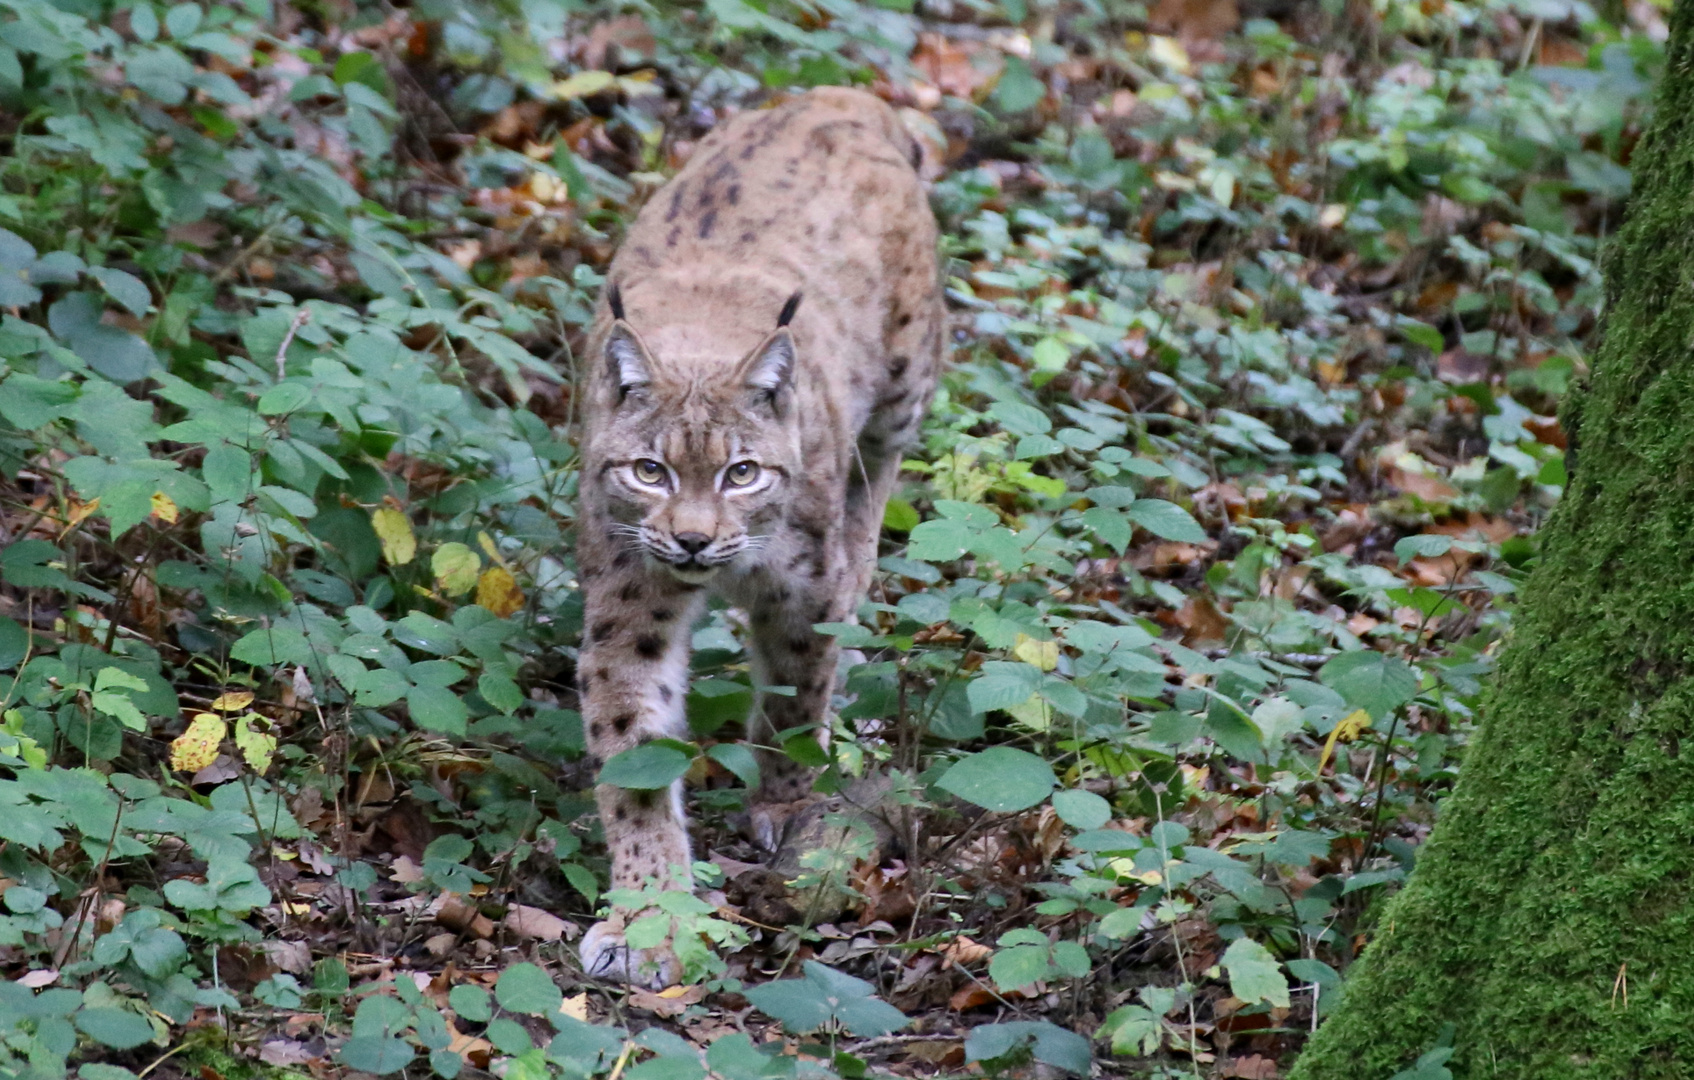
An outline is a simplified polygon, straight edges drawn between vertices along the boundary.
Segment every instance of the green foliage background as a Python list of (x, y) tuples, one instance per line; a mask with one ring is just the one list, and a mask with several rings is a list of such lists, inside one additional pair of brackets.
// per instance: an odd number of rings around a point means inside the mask
[[(605, 877), (570, 681), (581, 619), (569, 550), (574, 501), (573, 352), (621, 226), (720, 112), (817, 83), (859, 82), (921, 109), (957, 324), (954, 364), (889, 518), (879, 581), (857, 625), (831, 628), (868, 659), (849, 674), (828, 782), (898, 767), (919, 913), (857, 953), (801, 927), (782, 935), (732, 926), (707, 902), (663, 898), (664, 926), (702, 943), (684, 958), (712, 995), (739, 994), (807, 1043), (806, 1068), (860, 1076), (867, 1062), (848, 1049), (933, 1010), (991, 1070), (1029, 1059), (1086, 1072), (1092, 1041), (1150, 1074), (1208, 1072), (1250, 1054), (1285, 1057), (1344, 993), (1344, 971), (1376, 926), (1370, 900), (1401, 881), (1458, 766), (1519, 579), (1539, 556), (1530, 534), (1567, 482), (1553, 412), (1584, 361), (1601, 293), (1596, 245), (1617, 221), (1648, 82), (1663, 61), (1651, 27), (1613, 27), (1580, 2), (1246, 4), (1237, 24), (1204, 33), (1136, 2), (809, 3), (239, 4), (0, 1), (0, 678), (1, 1067), (10, 1073), (120, 1080), (166, 1055), (235, 1062), (302, 1015), (326, 1041), (297, 1053), (369, 1074), (465, 1068), (453, 1031), (484, 1039), (476, 1061), (513, 1075), (774, 1076), (802, 1067), (742, 1034), (699, 1049), (666, 1027), (594, 1026), (559, 1011), (557, 981), (580, 982), (565, 943), (505, 933), (484, 952), (420, 953), (446, 893), (500, 918), (522, 904), (588, 923)], [(725, 844), (751, 762), (732, 742), (752, 695), (735, 613), (718, 609), (697, 629), (692, 734), (655, 767), (691, 769), (704, 828)], [(990, 949), (926, 995), (904, 980), (911, 961), (978, 939)], [(358, 953), (437, 971), (448, 954), (488, 975), (432, 991)], [(354, 837), (392, 806), (421, 832), (415, 858)], [(811, 856), (806, 880), (853, 894), (862, 847)], [(224, 966), (281, 947), (297, 959), (242, 979)], [(948, 1012), (947, 995), (969, 982), (997, 1012)], [(193, 721), (214, 761), (173, 768)], [(1010, 872), (972, 854), (981, 842), (1029, 852)], [(757, 956), (797, 977), (761, 996)], [(679, 1031), (724, 1007), (721, 995), (688, 1007)]]

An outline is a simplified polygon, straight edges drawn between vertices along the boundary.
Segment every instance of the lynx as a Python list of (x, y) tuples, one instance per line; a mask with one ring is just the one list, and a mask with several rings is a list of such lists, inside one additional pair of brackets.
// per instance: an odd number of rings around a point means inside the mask
[[(872, 572), (885, 504), (931, 400), (944, 345), (944, 307), (936, 251), (937, 228), (917, 171), (919, 150), (890, 107), (863, 91), (818, 88), (773, 109), (735, 116), (705, 139), (683, 169), (645, 205), (613, 261), (589, 341), (578, 563), (586, 605), (578, 678), (589, 752), (601, 762), (653, 738), (687, 737), (683, 706), (688, 687), (690, 630), (711, 591), (748, 613), (752, 672), (758, 686), (792, 688), (762, 695), (747, 730), (761, 768), (756, 805), (794, 804), (809, 798), (814, 777), (773, 747), (775, 732), (826, 728), (839, 648), (813, 624), (852, 620)], [(599, 785), (596, 794), (617, 888), (691, 888), (691, 849), (679, 780), (666, 793)], [(615, 910), (585, 935), (580, 952), (588, 972), (664, 985), (676, 972), (668, 949), (631, 950), (622, 936), (630, 912)]]

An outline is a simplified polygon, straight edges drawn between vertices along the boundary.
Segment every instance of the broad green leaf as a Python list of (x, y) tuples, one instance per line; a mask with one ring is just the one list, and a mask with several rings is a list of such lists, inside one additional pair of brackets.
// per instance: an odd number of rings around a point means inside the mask
[(1419, 687), (1418, 675), (1402, 660), (1371, 650), (1358, 650), (1337, 655), (1326, 663), (1319, 673), (1321, 682), (1338, 692), (1350, 706), (1366, 710), (1375, 718), (1381, 719), (1417, 695)]
[(542, 969), (528, 962), (514, 965), (502, 973), (495, 986), (495, 998), (501, 1007), (510, 1011), (545, 1017), (550, 1017), (557, 1013), (563, 1000), (562, 993)]
[(1139, 499), (1126, 510), (1128, 518), (1138, 526), (1163, 539), (1191, 543), (1204, 542), (1207, 538), (1205, 531), (1186, 510), (1175, 504), (1161, 499)]
[(666, 788), (686, 772), (690, 763), (689, 755), (668, 742), (649, 742), (631, 748), (614, 755), (605, 762), (598, 777), (598, 782), (628, 789), (651, 790)]
[(311, 657), (311, 647), (302, 633), (290, 627), (275, 626), (249, 632), (236, 642), (230, 649), (230, 659), (258, 666), (269, 666), (277, 664), (305, 664)]
[(1090, 830), (1099, 829), (1111, 819), (1112, 813), (1110, 803), (1098, 794), (1082, 790), (1071, 790), (1055, 793), (1052, 798), (1055, 811), (1064, 822), (1079, 830)]
[(1029, 808), (1046, 799), (1057, 782), (1050, 765), (1038, 756), (1015, 748), (1000, 745), (968, 756), (955, 763), (937, 782), (941, 788), (975, 805), (997, 812), (1013, 812)]
[(1249, 1004), (1267, 1003), (1276, 1007), (1287, 1008), (1290, 1002), (1288, 984), (1275, 957), (1263, 946), (1249, 938), (1242, 937), (1231, 943), (1220, 962), (1229, 977), (1231, 992), (1235, 997)]
[(461, 697), (450, 689), (430, 686), (414, 686), (407, 694), (408, 709), (414, 723), (425, 730), (438, 731), (454, 735), (465, 735), (469, 712)]
[(119, 1050), (128, 1050), (153, 1040), (155, 1033), (152, 1025), (145, 1017), (121, 1007), (82, 1008), (74, 1015), (73, 1020), (78, 1029), (102, 1045)]

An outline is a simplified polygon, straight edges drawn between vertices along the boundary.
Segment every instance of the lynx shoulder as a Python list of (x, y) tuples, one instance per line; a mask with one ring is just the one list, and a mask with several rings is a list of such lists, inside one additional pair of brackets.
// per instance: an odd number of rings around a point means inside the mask
[[(765, 808), (805, 801), (813, 776), (774, 747), (774, 734), (805, 727), (824, 733), (839, 651), (813, 624), (851, 620), (871, 574), (885, 504), (933, 394), (945, 333), (934, 220), (916, 170), (916, 147), (889, 106), (865, 92), (825, 88), (727, 122), (702, 143), (684, 169), (647, 202), (611, 266), (579, 387), (586, 406), (578, 561), (587, 607), (578, 676), (590, 753), (603, 760), (653, 738), (685, 736), (689, 627), (712, 591), (748, 612), (754, 675), (762, 686), (793, 687), (792, 694), (766, 694), (748, 727), (762, 774), (753, 799)], [(614, 888), (688, 888), (691, 856), (679, 782), (666, 793), (599, 786), (596, 797), (612, 857)], [(588, 970), (656, 981), (670, 975), (664, 950), (640, 957), (624, 947), (620, 910), (583, 939)]]

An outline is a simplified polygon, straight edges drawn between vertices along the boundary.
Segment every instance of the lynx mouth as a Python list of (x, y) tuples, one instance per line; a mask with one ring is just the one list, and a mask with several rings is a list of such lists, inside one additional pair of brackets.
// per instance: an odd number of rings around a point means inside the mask
[(720, 568), (704, 564), (696, 560), (690, 560), (685, 563), (665, 562), (665, 568), (675, 577), (686, 584), (699, 585), (704, 584), (714, 578)]

